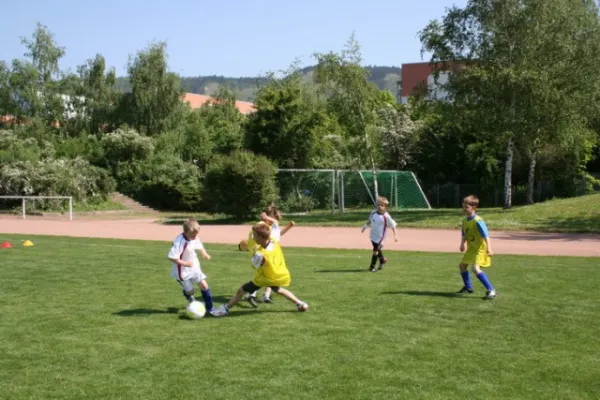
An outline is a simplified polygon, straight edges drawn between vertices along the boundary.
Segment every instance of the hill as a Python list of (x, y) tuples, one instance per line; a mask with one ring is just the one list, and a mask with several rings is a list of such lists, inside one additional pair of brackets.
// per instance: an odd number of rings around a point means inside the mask
[[(236, 94), (237, 99), (243, 101), (253, 101), (256, 93), (261, 84), (265, 81), (265, 77), (228, 77), (214, 75), (210, 76), (182, 77), (182, 83), (186, 92), (209, 95), (212, 95), (219, 87), (224, 85), (233, 89)], [(395, 95), (397, 91), (397, 83), (400, 79), (400, 67), (386, 66), (366, 66), (370, 74), (370, 81), (377, 85), (382, 90), (389, 90)], [(309, 66), (300, 70), (304, 80), (308, 82), (312, 81), (312, 76), (315, 66)], [(129, 84), (126, 77), (120, 77), (117, 82), (119, 87), (125, 91), (129, 91)]]

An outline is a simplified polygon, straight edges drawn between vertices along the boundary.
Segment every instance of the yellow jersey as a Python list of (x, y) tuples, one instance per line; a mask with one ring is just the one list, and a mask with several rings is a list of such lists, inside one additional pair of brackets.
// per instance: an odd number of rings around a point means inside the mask
[(256, 285), (261, 287), (270, 286), (289, 286), (291, 282), (291, 277), (285, 261), (281, 246), (278, 241), (270, 240), (266, 247), (258, 246), (258, 247), (252, 259), (252, 264), (256, 269), (252, 281)]
[(467, 244), (467, 248), (460, 263), (466, 264), (477, 265), (483, 267), (489, 267), (491, 264), (491, 258), (488, 254), (487, 244), (485, 240), (489, 235), (488, 229), (482, 218), (476, 215), (470, 217), (466, 217), (462, 222), (462, 235)]

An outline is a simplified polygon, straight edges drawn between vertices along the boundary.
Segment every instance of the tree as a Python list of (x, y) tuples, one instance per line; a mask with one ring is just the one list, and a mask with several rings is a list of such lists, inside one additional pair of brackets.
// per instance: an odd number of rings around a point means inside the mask
[(31, 39), (22, 38), (21, 41), (28, 51), (24, 54), (29, 60), (13, 60), (9, 81), (11, 89), (10, 98), (13, 102), (13, 110), (15, 115), (20, 118), (27, 117), (40, 118), (49, 123), (53, 124), (64, 120), (64, 104), (59, 82), (61, 75), (58, 63), (65, 53), (64, 48), (60, 47), (55, 43), (53, 35), (45, 26), (38, 23)]
[(373, 142), (377, 136), (379, 121), (378, 112), (383, 107), (382, 100), (377, 87), (368, 80), (369, 76), (368, 70), (361, 65), (362, 59), (360, 48), (353, 34), (348, 41), (344, 49), (338, 54), (333, 52), (325, 53), (315, 53), (314, 56), (317, 60), (317, 65), (315, 69), (314, 80), (319, 87), (319, 92), (327, 98), (328, 109), (332, 114), (337, 116), (340, 125), (344, 127), (355, 161), (355, 167), (364, 167), (368, 165), (372, 168), (374, 176), (375, 193), (378, 194), (376, 174), (376, 147)]
[[(504, 185), (504, 208), (510, 208), (512, 204), (512, 170), (515, 145), (528, 146), (532, 155), (537, 153), (540, 144), (558, 140), (561, 136), (555, 122), (570, 114), (572, 122), (581, 117), (583, 110), (571, 107), (566, 115), (562, 107), (575, 104), (579, 101), (589, 102), (598, 98), (589, 91), (579, 90), (573, 92), (573, 87), (581, 84), (564, 85), (566, 81), (576, 81), (581, 76), (577, 71), (579, 62), (586, 64), (584, 70), (592, 76), (592, 87), (597, 88), (597, 74), (588, 65), (598, 65), (598, 8), (589, 0), (508, 0), (504, 1), (482, 0), (470, 0), (464, 8), (452, 7), (445, 15), (442, 22), (432, 20), (420, 34), (423, 50), (432, 52), (431, 62), (435, 65), (448, 67), (457, 65), (465, 67), (452, 74), (448, 87), (457, 112), (469, 117), (473, 126), (479, 126), (478, 136), (490, 141), (503, 143), (506, 154)], [(559, 106), (547, 107), (547, 99), (566, 96)], [(589, 64), (583, 57), (591, 57)], [(591, 50), (584, 50), (589, 44)]]
[(271, 73), (268, 82), (258, 91), (255, 103), (257, 110), (247, 118), (245, 138), (246, 147), (255, 153), (267, 156), (282, 168), (310, 168), (314, 166), (323, 140), (324, 125), (328, 123), (325, 113), (320, 109), (318, 100), (303, 83), (297, 69), (293, 67), (281, 78), (277, 78)]
[(128, 67), (129, 79), (131, 86), (131, 94), (126, 100), (121, 111), (126, 114), (123, 118), (139, 131), (151, 135), (160, 133), (172, 127), (178, 119), (178, 112), (182, 110), (182, 92), (180, 77), (176, 74), (168, 71), (166, 49), (166, 43), (153, 43), (146, 49), (139, 52), (134, 59), (130, 61)]

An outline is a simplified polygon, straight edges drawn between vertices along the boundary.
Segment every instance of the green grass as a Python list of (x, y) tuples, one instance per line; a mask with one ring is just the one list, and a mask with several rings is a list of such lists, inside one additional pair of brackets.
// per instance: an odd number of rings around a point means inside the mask
[[(566, 199), (558, 199), (527, 206), (520, 206), (507, 210), (500, 208), (480, 208), (479, 213), (485, 220), (490, 228), (494, 230), (505, 230), (555, 232), (585, 232), (600, 233), (600, 194), (592, 194), (584, 196)], [(390, 210), (391, 214), (401, 227), (450, 229), (459, 228), (462, 216), (462, 210), (458, 209), (407, 210)], [(342, 214), (325, 211), (317, 211), (302, 215), (283, 215), (286, 220), (294, 219), (299, 225), (310, 226), (347, 226), (358, 227), (365, 222), (371, 209), (349, 210)], [(176, 213), (163, 213), (160, 218), (161, 222), (169, 224), (181, 224), (184, 218), (192, 216), (204, 223), (231, 224), (240, 222), (217, 215), (211, 216), (206, 214)], [(251, 220), (242, 222), (255, 222)]]
[[(598, 318), (600, 259), (498, 256), (488, 274), (500, 294), (495, 301), (482, 301), (482, 286), (476, 281), (476, 295), (458, 297), (451, 294), (462, 286), (456, 267), (459, 254), (388, 252), (389, 268), (377, 274), (365, 273), (370, 252), (291, 248), (284, 251), (293, 277), (292, 290), (312, 307), (307, 313), (296, 313), (294, 306), (278, 296), (274, 305), (262, 305), (256, 310), (244, 306), (234, 308), (230, 316), (192, 321), (183, 317), (184, 300), (177, 284), (170, 279), (170, 267), (165, 257), (170, 242), (156, 242), (8, 235), (1, 235), (0, 241), (10, 240), (15, 248), (0, 250), (0, 397), (8, 399), (168, 399), (198, 398), (221, 399), (400, 399), (600, 399), (600, 343)], [(247, 255), (224, 245), (206, 245), (214, 259), (202, 264), (219, 305), (252, 275)], [(36, 244), (28, 249), (20, 245), (27, 238)]]

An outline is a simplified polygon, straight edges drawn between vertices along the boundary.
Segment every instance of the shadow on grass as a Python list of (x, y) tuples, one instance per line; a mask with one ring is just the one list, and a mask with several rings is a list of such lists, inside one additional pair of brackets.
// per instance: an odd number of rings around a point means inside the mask
[(166, 309), (161, 310), (159, 309), (154, 309), (142, 308), (127, 310), (122, 310), (118, 312), (112, 314), (125, 317), (135, 317), (151, 315), (156, 314), (177, 314), (181, 308), (173, 307), (169, 307)]
[(424, 291), (397, 291), (393, 292), (381, 292), (380, 295), (390, 295), (401, 294), (415, 296), (423, 296), (440, 297), (453, 298), (476, 299), (481, 299), (478, 297), (461, 295), (453, 292), (446, 292)]
[(327, 270), (317, 270), (314, 272), (321, 273), (354, 273), (369, 272), (368, 269), (349, 269), (343, 270), (329, 269)]

